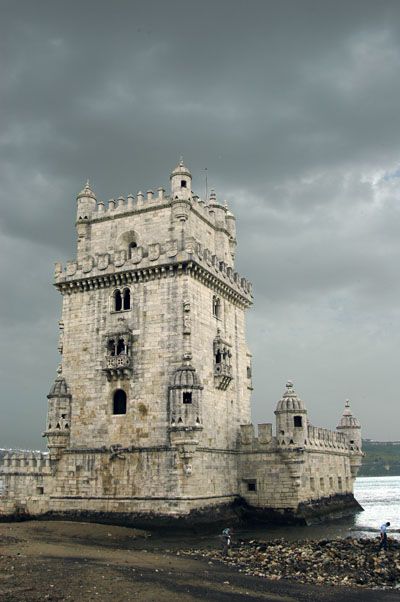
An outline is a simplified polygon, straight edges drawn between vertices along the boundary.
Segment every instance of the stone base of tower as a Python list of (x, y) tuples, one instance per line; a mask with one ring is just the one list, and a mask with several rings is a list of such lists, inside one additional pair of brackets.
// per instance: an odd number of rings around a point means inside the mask
[(301, 502), (296, 508), (280, 508), (266, 507), (262, 508), (246, 505), (242, 505), (242, 517), (244, 521), (271, 524), (283, 524), (287, 525), (294, 524), (310, 525), (332, 520), (338, 519), (353, 515), (363, 509), (351, 493), (346, 494), (339, 494), (328, 497)]

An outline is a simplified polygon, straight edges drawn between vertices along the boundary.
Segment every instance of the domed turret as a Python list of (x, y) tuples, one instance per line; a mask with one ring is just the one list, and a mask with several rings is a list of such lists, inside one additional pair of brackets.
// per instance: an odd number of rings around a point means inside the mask
[(91, 218), (91, 214), (95, 211), (97, 203), (95, 194), (91, 189), (89, 185), (89, 181), (87, 181), (85, 186), (77, 196), (77, 222), (85, 222)]
[(351, 451), (361, 451), (362, 444), (361, 435), (361, 426), (359, 421), (353, 415), (350, 408), (350, 402), (348, 398), (345, 402), (345, 408), (337, 426), (337, 430), (345, 434), (348, 440)]
[(169, 418), (170, 428), (174, 430), (189, 427), (200, 429), (202, 424), (201, 413), (201, 392), (203, 388), (198, 378), (195, 368), (188, 363), (176, 369), (172, 377), (169, 389)]
[(276, 418), (276, 436), (279, 444), (288, 445), (303, 445), (307, 437), (307, 411), (303, 402), (298, 396), (291, 381), (288, 381), (282, 397), (278, 402), (275, 412)]
[(55, 459), (59, 457), (61, 450), (68, 446), (70, 431), (71, 405), (71, 395), (67, 384), (62, 374), (61, 366), (59, 366), (57, 376), (53, 384), (47, 397), (48, 401), (47, 427), (43, 435), (47, 437), (49, 450), (51, 459)]
[(191, 198), (192, 194), (192, 176), (190, 171), (183, 162), (183, 157), (172, 172), (170, 176), (171, 186), (171, 193), (172, 199), (187, 199)]

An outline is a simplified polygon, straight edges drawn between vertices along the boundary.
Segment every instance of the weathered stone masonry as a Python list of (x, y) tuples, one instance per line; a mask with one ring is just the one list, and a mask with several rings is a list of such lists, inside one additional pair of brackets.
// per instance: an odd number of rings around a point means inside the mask
[(245, 310), (252, 305), (252, 286), (234, 270), (236, 246), (235, 218), (225, 205), (219, 203), (213, 190), (206, 201), (192, 193), (192, 176), (181, 160), (171, 175), (171, 193), (166, 195), (164, 189), (110, 201), (107, 206), (97, 200), (88, 183), (77, 197), (77, 256), (64, 267), (56, 263), (55, 284), (63, 300), (58, 349), (62, 357), (58, 375), (48, 397), (48, 413), (45, 431), (49, 453), (9, 452), (0, 465), (0, 515), (56, 515), (132, 522), (212, 515), (241, 501), (249, 514), (289, 518), (303, 517), (305, 505), (317, 513), (334, 501), (335, 507), (353, 505), (352, 487), (362, 457), (360, 426), (347, 405), (336, 433), (309, 426), (306, 409), (289, 382), (277, 407), (275, 435), (270, 424), (259, 425), (257, 438), (250, 422), (251, 356), (246, 343)]

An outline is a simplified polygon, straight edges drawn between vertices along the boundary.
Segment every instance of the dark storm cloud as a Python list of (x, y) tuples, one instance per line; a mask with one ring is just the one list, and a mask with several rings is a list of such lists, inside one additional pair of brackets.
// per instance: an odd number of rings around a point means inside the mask
[[(60, 302), (50, 285), (52, 261), (73, 256), (75, 196), (88, 176), (101, 200), (168, 184), (168, 174), (182, 152), (192, 171), (197, 192), (204, 193), (204, 167), (221, 200), (226, 197), (238, 216), (240, 271), (255, 283), (256, 306), (250, 315), (250, 344), (255, 356), (255, 419), (271, 419), (273, 406), (287, 377), (294, 378), (309, 407), (314, 423), (335, 425), (344, 397), (354, 397), (354, 408), (370, 436), (398, 438), (396, 427), (388, 424), (384, 414), (399, 417), (393, 375), (398, 347), (399, 184), (400, 8), (398, 2), (243, 1), (195, 2), (117, 2), (3, 1), (0, 29), (0, 179), (0, 262), (3, 286), (0, 302), (2, 331), (0, 444), (40, 445), (38, 436), (44, 417), (45, 397), (57, 363), (56, 340)], [(375, 403), (385, 390), (385, 405), (377, 418)]]

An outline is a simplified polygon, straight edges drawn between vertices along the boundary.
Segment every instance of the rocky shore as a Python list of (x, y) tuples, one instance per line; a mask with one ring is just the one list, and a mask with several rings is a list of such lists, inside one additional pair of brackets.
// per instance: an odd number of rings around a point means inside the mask
[(265, 542), (253, 540), (249, 541), (240, 541), (233, 545), (228, 558), (223, 558), (221, 551), (193, 549), (180, 552), (179, 554), (222, 562), (236, 568), (239, 572), (276, 581), (284, 579), (309, 584), (342, 585), (354, 587), (393, 589), (400, 589), (400, 541), (389, 541), (389, 551), (378, 551), (378, 539), (359, 539), (348, 538), (344, 539), (288, 542), (282, 539)]

